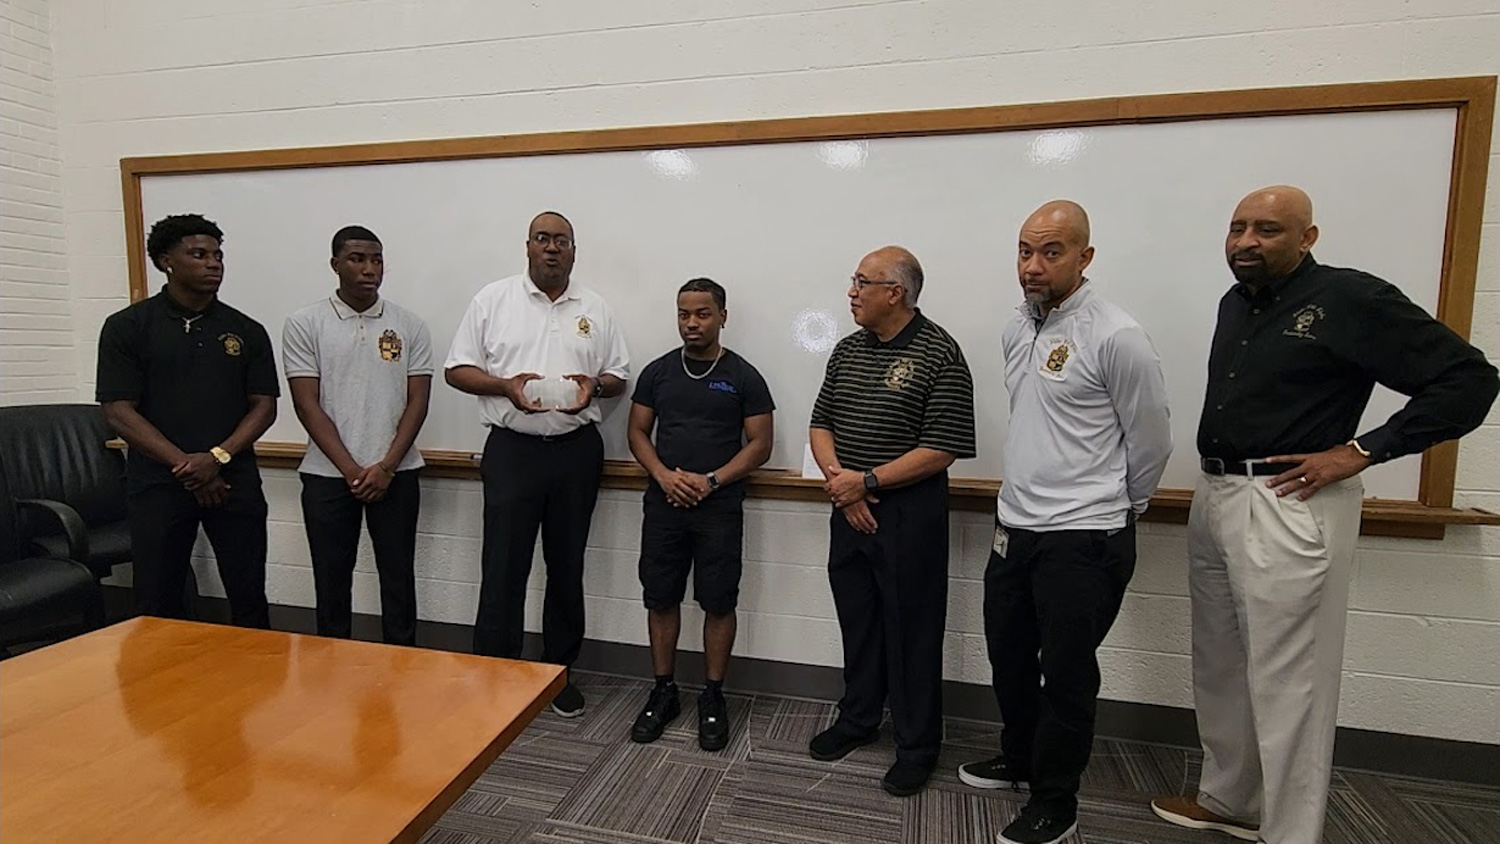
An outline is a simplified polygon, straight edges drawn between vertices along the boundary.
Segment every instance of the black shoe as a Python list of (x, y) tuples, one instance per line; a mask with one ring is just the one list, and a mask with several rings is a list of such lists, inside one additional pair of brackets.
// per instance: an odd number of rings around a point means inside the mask
[(1063, 814), (1046, 811), (1027, 806), (1022, 811), (1020, 816), (997, 835), (997, 844), (1051, 844), (1072, 835), (1077, 829), (1076, 813)]
[(700, 695), (698, 702), (698, 735), (700, 748), (705, 751), (719, 751), (727, 745), (729, 738), (729, 726), (726, 703), (721, 693), (714, 693), (706, 689)]
[(656, 741), (662, 734), (666, 726), (680, 714), (680, 705), (678, 689), (675, 683), (662, 685), (658, 684), (653, 688), (645, 706), (636, 719), (631, 730), (632, 741), (639, 743), (648, 743)]
[(882, 784), (885, 791), (893, 796), (904, 797), (913, 795), (920, 791), (927, 782), (934, 768), (934, 763), (929, 762), (925, 763), (898, 759), (883, 777)]
[(1029, 773), (1022, 767), (1001, 754), (991, 759), (967, 763), (958, 768), (958, 777), (963, 783), (972, 787), (984, 789), (1010, 789), (1020, 791), (1029, 790)]
[(867, 733), (856, 733), (836, 722), (832, 727), (820, 733), (809, 742), (809, 753), (812, 758), (821, 761), (835, 761), (841, 759), (857, 748), (873, 743), (878, 739), (878, 729)]
[(572, 683), (568, 682), (551, 703), (551, 709), (557, 715), (564, 718), (574, 718), (582, 715), (585, 708), (585, 701), (583, 696)]

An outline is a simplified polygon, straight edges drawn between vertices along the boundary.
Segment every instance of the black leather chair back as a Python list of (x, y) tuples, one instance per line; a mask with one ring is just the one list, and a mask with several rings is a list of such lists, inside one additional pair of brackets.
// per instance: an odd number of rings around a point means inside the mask
[(21, 538), (19, 530), (17, 509), (6, 479), (6, 462), (3, 458), (8, 456), (8, 452), (0, 451), (0, 565), (11, 563), (21, 557)]
[[(125, 463), (123, 452), (109, 448), (104, 444), (115, 436), (98, 404), (59, 404), (0, 407), (0, 453), (4, 453), (4, 469), (14, 498), (41, 498), (64, 502), (73, 507), (90, 527), (126, 518)], [(23, 522), (20, 527), (26, 537), (34, 534), (33, 526)]]

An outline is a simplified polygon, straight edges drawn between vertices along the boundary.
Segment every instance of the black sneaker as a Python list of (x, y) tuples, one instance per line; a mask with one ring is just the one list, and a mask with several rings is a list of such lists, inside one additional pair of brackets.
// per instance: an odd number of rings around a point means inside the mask
[(963, 783), (972, 787), (984, 789), (1009, 789), (1019, 791), (1027, 791), (1029, 786), (1029, 775), (1023, 767), (1001, 755), (991, 759), (967, 763), (958, 767), (958, 777)]
[(923, 763), (898, 759), (883, 777), (882, 786), (887, 793), (899, 797), (912, 796), (919, 792), (927, 782), (934, 768), (933, 763)]
[(821, 761), (835, 761), (841, 759), (857, 748), (873, 743), (878, 739), (878, 729), (867, 733), (856, 733), (836, 722), (833, 726), (815, 736), (810, 742), (809, 751), (811, 758)]
[(719, 751), (727, 745), (729, 738), (729, 726), (726, 703), (721, 693), (714, 693), (706, 689), (699, 695), (698, 706), (698, 736), (700, 748), (705, 751)]
[(1055, 813), (1027, 806), (1022, 811), (1020, 816), (996, 836), (997, 844), (1051, 844), (1071, 835), (1077, 831), (1077, 822), (1076, 813), (1066, 814)]
[(680, 714), (680, 705), (678, 689), (675, 683), (654, 686), (645, 706), (636, 719), (631, 730), (632, 741), (639, 743), (648, 743), (656, 741), (662, 734), (666, 726)]
[(551, 710), (557, 715), (564, 718), (574, 718), (582, 715), (585, 708), (585, 700), (583, 696), (572, 683), (568, 682), (551, 703)]

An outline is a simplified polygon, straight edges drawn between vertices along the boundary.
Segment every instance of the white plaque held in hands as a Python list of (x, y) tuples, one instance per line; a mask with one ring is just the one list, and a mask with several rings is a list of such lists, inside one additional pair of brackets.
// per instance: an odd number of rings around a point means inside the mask
[(531, 380), (525, 383), (523, 393), (528, 400), (537, 402), (543, 410), (556, 410), (570, 408), (578, 404), (580, 387), (576, 381), (559, 376)]

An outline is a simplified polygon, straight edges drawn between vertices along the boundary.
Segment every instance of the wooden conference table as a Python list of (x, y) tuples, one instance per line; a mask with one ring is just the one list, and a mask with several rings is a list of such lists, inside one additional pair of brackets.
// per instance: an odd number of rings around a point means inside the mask
[(0, 663), (0, 842), (235, 842), (416, 841), (563, 687), (562, 669), (556, 666), (190, 622), (137, 618)]

